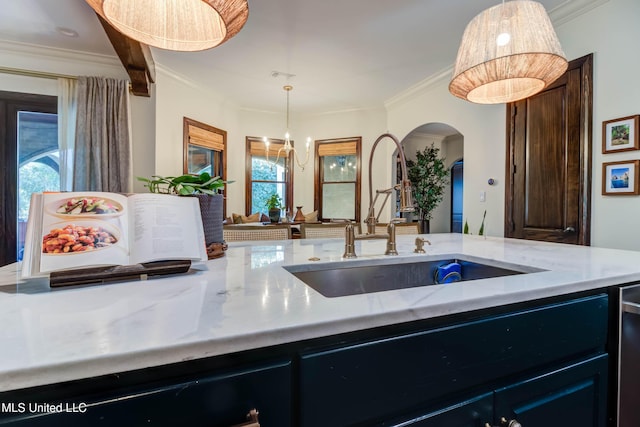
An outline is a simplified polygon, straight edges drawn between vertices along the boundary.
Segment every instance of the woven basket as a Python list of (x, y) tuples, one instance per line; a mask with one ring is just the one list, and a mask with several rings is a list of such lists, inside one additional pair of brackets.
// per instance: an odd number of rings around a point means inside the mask
[(223, 195), (196, 195), (199, 201), (205, 237), (206, 244), (209, 245), (213, 243), (221, 243), (224, 241), (223, 234)]

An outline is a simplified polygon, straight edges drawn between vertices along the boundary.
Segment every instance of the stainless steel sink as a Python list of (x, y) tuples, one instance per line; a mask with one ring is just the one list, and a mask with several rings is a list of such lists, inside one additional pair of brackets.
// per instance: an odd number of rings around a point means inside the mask
[(449, 258), (436, 260), (418, 261), (411, 258), (402, 262), (388, 263), (356, 262), (319, 265), (309, 264), (283, 267), (306, 284), (326, 297), (338, 297), (350, 295), (361, 294), (424, 286), (437, 285), (438, 268), (455, 262), (460, 264), (460, 276), (454, 281), (465, 281), (536, 272), (542, 270), (520, 265), (508, 264), (493, 265), (456, 258)]

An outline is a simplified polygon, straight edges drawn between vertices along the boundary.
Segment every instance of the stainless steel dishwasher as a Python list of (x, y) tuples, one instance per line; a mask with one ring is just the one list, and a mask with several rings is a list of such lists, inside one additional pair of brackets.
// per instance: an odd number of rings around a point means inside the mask
[(620, 288), (620, 314), (619, 369), (618, 374), (619, 382), (618, 415), (618, 427), (640, 427), (640, 284)]

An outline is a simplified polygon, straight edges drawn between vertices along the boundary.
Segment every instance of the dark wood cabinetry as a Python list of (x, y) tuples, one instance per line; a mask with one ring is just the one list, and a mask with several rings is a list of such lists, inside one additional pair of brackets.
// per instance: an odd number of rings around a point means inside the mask
[[(576, 425), (583, 427), (604, 427), (607, 419), (607, 386), (608, 356), (605, 349), (608, 337), (608, 297), (602, 294), (564, 300), (490, 312), (410, 323), (253, 351), (248, 354), (223, 356), (214, 363), (193, 361), (209, 368), (180, 373), (191, 365), (182, 364), (167, 370), (164, 366), (140, 372), (154, 381), (114, 381), (105, 387), (104, 379), (83, 380), (83, 388), (70, 393), (68, 384), (0, 394), (0, 401), (6, 404), (35, 400), (52, 402), (87, 403), (86, 412), (56, 414), (0, 413), (0, 424), (15, 423), (22, 426), (149, 425), (171, 426), (178, 425), (228, 427), (243, 422), (245, 414), (252, 408), (259, 409), (261, 427), (339, 427), (343, 426), (480, 427), (500, 424), (501, 418), (518, 420), (524, 427)], [(90, 394), (94, 382), (100, 390)], [(171, 371), (173, 380), (161, 377)]]

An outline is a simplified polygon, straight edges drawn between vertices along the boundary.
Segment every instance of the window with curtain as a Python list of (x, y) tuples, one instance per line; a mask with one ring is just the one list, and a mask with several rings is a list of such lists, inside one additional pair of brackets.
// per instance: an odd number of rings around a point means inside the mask
[(321, 220), (340, 219), (348, 219), (358, 222), (360, 221), (361, 189), (361, 137), (321, 140), (315, 141), (315, 207)]
[(267, 213), (266, 200), (274, 193), (280, 196), (283, 206), (292, 211), (293, 195), (293, 179), (291, 168), (293, 153), (291, 152), (287, 158), (282, 150), (278, 159), (278, 150), (284, 146), (284, 140), (268, 138), (269, 146), (268, 158), (263, 138), (246, 137), (246, 185), (245, 204), (246, 215), (258, 212)]

